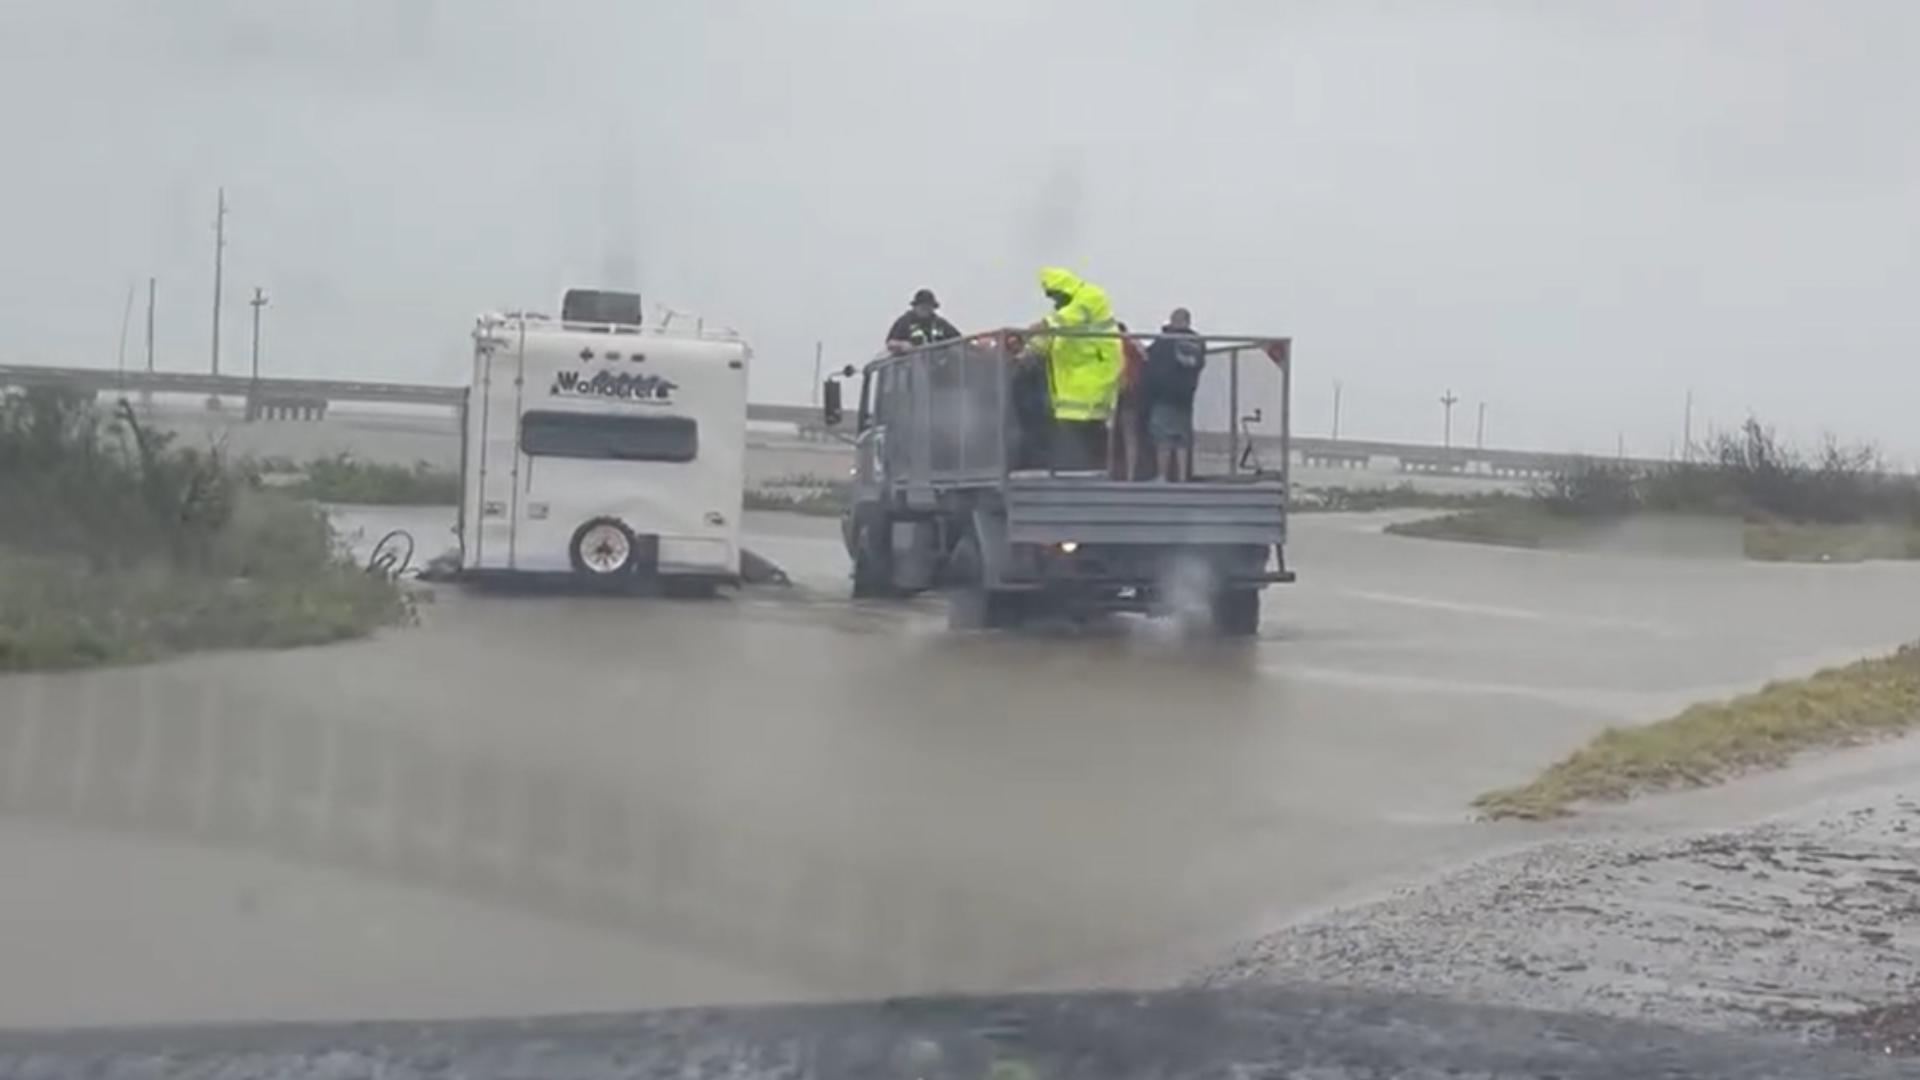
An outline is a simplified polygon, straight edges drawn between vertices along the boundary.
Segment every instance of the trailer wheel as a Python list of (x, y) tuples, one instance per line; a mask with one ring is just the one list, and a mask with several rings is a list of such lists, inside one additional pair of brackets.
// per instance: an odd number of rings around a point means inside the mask
[(1028, 598), (1026, 593), (988, 589), (984, 583), (984, 563), (977, 538), (970, 533), (958, 541), (949, 566), (956, 586), (948, 591), (948, 629), (959, 631), (1012, 628), (1018, 626), (1023, 619)]
[(1260, 593), (1256, 588), (1223, 589), (1211, 597), (1211, 617), (1215, 633), (1223, 637), (1252, 637), (1258, 634), (1261, 613), (1260, 606)]
[(569, 549), (571, 562), (576, 572), (596, 578), (604, 578), (623, 573), (629, 569), (636, 546), (633, 533), (618, 518), (600, 517), (585, 522), (574, 532)]

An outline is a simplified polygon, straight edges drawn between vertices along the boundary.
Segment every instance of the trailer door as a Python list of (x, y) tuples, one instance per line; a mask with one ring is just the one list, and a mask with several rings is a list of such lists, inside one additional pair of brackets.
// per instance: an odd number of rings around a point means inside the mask
[(474, 456), (476, 533), (471, 543), (474, 569), (514, 569), (517, 564), (517, 533), (519, 480), (521, 467), (518, 445), (518, 423), (525, 357), (525, 325), (520, 326), (513, 345), (495, 350), (483, 363), (473, 405), (478, 414), (469, 420), (469, 430), (476, 435), (471, 451)]

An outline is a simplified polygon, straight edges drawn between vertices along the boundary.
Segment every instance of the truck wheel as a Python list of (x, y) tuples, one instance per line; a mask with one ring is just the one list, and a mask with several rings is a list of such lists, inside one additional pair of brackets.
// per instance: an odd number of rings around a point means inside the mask
[(959, 540), (952, 557), (951, 572), (956, 585), (948, 593), (948, 629), (959, 631), (1012, 628), (1019, 625), (1024, 615), (1027, 598), (1026, 593), (990, 590), (984, 584), (984, 564), (976, 537), (970, 534)]
[(852, 525), (851, 556), (853, 563), (852, 596), (857, 599), (882, 598), (896, 595), (892, 579), (890, 526), (883, 514), (863, 514), (856, 512)]
[(1255, 589), (1229, 589), (1215, 593), (1211, 599), (1211, 616), (1215, 633), (1223, 637), (1252, 637), (1258, 634), (1260, 619), (1260, 592)]
[(576, 572), (595, 578), (607, 578), (626, 572), (629, 568), (636, 545), (632, 532), (617, 518), (601, 517), (592, 519), (581, 525), (574, 533), (569, 546), (570, 561)]
[(978, 586), (967, 586), (951, 590), (948, 597), (948, 622), (950, 630), (959, 631), (1009, 629), (1018, 627), (1024, 620), (1027, 597), (1025, 593), (988, 590)]

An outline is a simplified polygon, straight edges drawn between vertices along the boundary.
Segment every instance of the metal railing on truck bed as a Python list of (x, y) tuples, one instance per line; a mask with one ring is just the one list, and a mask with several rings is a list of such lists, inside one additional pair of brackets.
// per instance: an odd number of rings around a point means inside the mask
[[(889, 488), (906, 492), (909, 502), (931, 501), (941, 490), (1008, 484), (1022, 433), (1013, 382), (1025, 336), (1022, 330), (999, 330), (925, 346), (872, 361), (860, 404), (860, 429), (878, 425), (886, 428), (884, 443), (875, 449)], [(1291, 341), (1286, 338), (1195, 334), (1208, 357), (1195, 407), (1196, 428), (1218, 424), (1227, 431), (1228, 455), (1225, 470), (1195, 480), (1209, 486), (1223, 482), (1287, 482), (1290, 451)], [(1277, 437), (1281, 451), (1271, 470), (1245, 452), (1257, 431), (1263, 443)], [(1162, 334), (1061, 332), (1050, 335), (1062, 338), (1099, 338), (1133, 340), (1144, 350)], [(1263, 365), (1253, 377), (1242, 370), (1247, 364)]]

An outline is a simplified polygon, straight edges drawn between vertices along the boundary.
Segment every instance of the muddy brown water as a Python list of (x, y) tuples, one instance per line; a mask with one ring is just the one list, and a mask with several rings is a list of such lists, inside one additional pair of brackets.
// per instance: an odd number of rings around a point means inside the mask
[[(1381, 536), (1379, 517), (1301, 518), (1293, 552), (1303, 583), (1272, 593), (1262, 639), (1235, 647), (1189, 641), (1140, 619), (1006, 636), (951, 636), (936, 603), (850, 604), (833, 521), (761, 515), (748, 524), (754, 547), (787, 566), (799, 585), (710, 603), (436, 592), (418, 627), (325, 649), (209, 655), (108, 672), (0, 677), (0, 960), (0, 1024), (479, 1015), (1024, 987), (1166, 984), (1221, 944), (1294, 914), (1539, 834), (1470, 823), (1462, 808), (1476, 791), (1517, 780), (1608, 724), (1653, 717), (1693, 699), (1893, 644), (1911, 634), (1920, 576), (1903, 566), (1768, 567), (1723, 561), (1504, 551)], [(446, 510), (343, 513), (348, 533), (407, 525), (430, 554)]]

